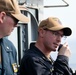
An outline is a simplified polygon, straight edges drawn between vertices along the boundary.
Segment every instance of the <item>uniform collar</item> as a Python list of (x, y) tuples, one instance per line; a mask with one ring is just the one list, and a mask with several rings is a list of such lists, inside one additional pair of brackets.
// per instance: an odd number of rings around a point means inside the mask
[(30, 49), (34, 49), (32, 50), (37, 53), (39, 55), (44, 59), (47, 59), (47, 57), (35, 46), (35, 43), (31, 43), (30, 45)]
[[(33, 49), (35, 53), (36, 52), (37, 54), (40, 55), (44, 60), (49, 61), (53, 63), (54, 61), (52, 58), (50, 54), (50, 58), (49, 59), (35, 46), (35, 43), (32, 43), (30, 44), (30, 49)], [(50, 60), (49, 60), (50, 59)]]
[(10, 47), (9, 46), (8, 42), (4, 40), (6, 39), (4, 37), (2, 40), (2, 43), (1, 43), (3, 47), (7, 52), (11, 52), (12, 51)]

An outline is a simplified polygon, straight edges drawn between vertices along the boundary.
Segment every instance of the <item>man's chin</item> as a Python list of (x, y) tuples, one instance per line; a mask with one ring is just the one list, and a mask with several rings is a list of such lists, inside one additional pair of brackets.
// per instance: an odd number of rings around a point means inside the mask
[(5, 36), (7, 36), (11, 35), (11, 33), (10, 33)]
[(53, 51), (56, 52), (56, 50)]
[(56, 50), (57, 49), (53, 49), (54, 53)]

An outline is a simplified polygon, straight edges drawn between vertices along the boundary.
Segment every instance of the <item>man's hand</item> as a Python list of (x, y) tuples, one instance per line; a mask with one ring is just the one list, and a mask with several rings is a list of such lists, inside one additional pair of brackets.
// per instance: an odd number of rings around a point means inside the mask
[(63, 44), (63, 45), (60, 50), (59, 49), (58, 55), (63, 55), (68, 57), (69, 58), (71, 54), (69, 47), (67, 43)]

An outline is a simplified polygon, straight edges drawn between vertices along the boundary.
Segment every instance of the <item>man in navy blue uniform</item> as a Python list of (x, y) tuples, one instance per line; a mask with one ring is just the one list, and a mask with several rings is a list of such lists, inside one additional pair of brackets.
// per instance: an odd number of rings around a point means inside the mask
[(51, 56), (51, 52), (56, 52), (57, 48), (60, 46), (62, 38), (65, 36), (70, 36), (72, 32), (72, 31), (69, 27), (65, 27), (61, 24), (60, 20), (56, 17), (50, 17), (46, 19), (41, 21), (38, 28), (38, 38), (36, 42), (37, 43), (33, 43), (30, 45), (30, 49), (26, 51), (25, 50), (25, 54), (22, 59), (20, 67), (20, 75), (72, 75), (72, 70), (70, 69), (68, 61), (69, 61), (69, 58), (71, 54), (69, 47), (67, 43), (63, 44), (59, 51), (58, 52), (56, 60), (54, 61)]
[(18, 72), (17, 65), (17, 61), (16, 56), (17, 58), (16, 54), (17, 56), (16, 51), (16, 50), (14, 46), (9, 40), (5, 38), (5, 36), (9, 36), (15, 27), (17, 27), (18, 20), (19, 21), (23, 21), (21, 22), (27, 23), (28, 22), (28, 18), (20, 12), (20, 9), (19, 9), (17, 0), (0, 0), (0, 75), (17, 75), (17, 70)]

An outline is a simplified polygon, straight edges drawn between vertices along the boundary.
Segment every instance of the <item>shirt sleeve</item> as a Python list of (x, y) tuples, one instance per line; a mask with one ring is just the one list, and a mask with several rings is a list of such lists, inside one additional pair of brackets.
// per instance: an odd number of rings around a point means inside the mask
[(68, 65), (69, 58), (65, 56), (61, 55), (59, 55), (54, 63), (54, 69), (53, 74), (58, 75), (72, 75), (71, 71), (70, 70), (69, 63)]

